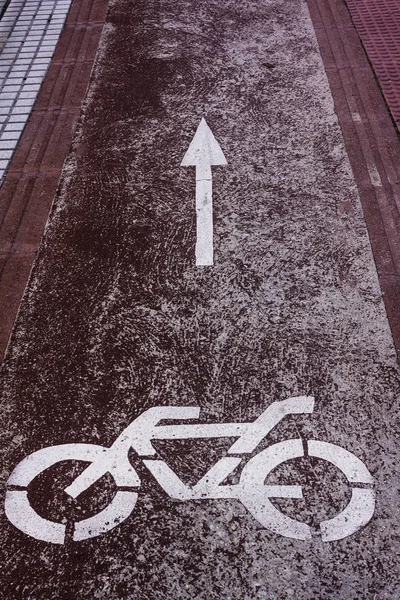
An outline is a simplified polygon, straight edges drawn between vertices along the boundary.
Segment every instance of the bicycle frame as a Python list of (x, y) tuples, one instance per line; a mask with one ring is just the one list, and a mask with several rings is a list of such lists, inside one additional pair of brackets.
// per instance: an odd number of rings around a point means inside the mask
[[(155, 456), (156, 452), (152, 444), (152, 440), (197, 439), (225, 438), (234, 437), (238, 438), (228, 450), (228, 454), (247, 454), (253, 452), (258, 445), (285, 416), (292, 414), (308, 414), (314, 411), (314, 397), (302, 396), (274, 402), (254, 422), (236, 423), (220, 423), (160, 425), (164, 420), (185, 420), (198, 419), (200, 412), (199, 406), (179, 407), (171, 406), (150, 408), (133, 421), (118, 437), (110, 448), (106, 450), (100, 460), (94, 462), (77, 477), (65, 490), (71, 497), (76, 498), (109, 471), (119, 473), (121, 478), (125, 477), (124, 485), (131, 487), (139, 486), (140, 482), (131, 466), (127, 457), (130, 447), (141, 457)], [(224, 457), (192, 488), (185, 485), (168, 466), (163, 460), (143, 460), (144, 463), (169, 495), (175, 498), (182, 499), (204, 498), (207, 492), (213, 498), (220, 497), (237, 496), (237, 486), (223, 486), (223, 492), (218, 492), (218, 486), (238, 465), (242, 459), (237, 457)]]

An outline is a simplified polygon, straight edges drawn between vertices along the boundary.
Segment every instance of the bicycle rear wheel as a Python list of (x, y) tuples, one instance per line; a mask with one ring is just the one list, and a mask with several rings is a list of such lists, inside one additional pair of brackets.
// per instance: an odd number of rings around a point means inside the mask
[[(8, 479), (7, 485), (19, 488), (17, 489), (7, 489), (5, 503), (5, 512), (8, 519), (19, 530), (36, 539), (57, 544), (65, 544), (66, 524), (45, 519), (37, 513), (30, 503), (28, 495), (28, 487), (32, 481), (47, 469), (60, 462), (71, 460), (75, 461), (94, 462), (100, 460), (109, 449), (93, 444), (65, 444), (56, 446), (44, 448), (31, 454), (23, 459), (15, 468)], [(111, 530), (128, 518), (132, 512), (136, 504), (138, 493), (134, 491), (117, 489), (116, 494), (108, 506), (93, 516), (74, 523), (73, 541), (79, 541), (97, 536)], [(117, 486), (122, 484), (121, 472), (116, 469), (110, 472)], [(139, 481), (136, 473), (132, 472), (132, 480)]]

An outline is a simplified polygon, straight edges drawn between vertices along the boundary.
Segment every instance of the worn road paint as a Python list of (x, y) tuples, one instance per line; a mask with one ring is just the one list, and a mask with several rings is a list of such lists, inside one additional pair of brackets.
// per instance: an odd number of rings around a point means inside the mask
[(228, 165), (220, 146), (206, 122), (203, 117), (182, 161), (181, 166), (196, 166), (196, 204), (197, 226), (196, 257), (196, 266), (213, 266), (213, 215), (212, 192), (212, 175), (211, 166), (222, 165)]
[[(72, 544), (73, 524), (100, 513), (116, 492), (138, 493), (137, 486), (116, 484), (113, 475), (106, 475), (74, 500), (63, 492), (87, 465), (66, 462), (49, 468), (27, 487), (30, 504), (44, 519), (67, 523), (66, 544), (45, 543), (21, 532), (1, 513), (2, 594), (6, 597), (118, 600), (131, 597), (140, 600), (267, 600), (274, 598), (349, 600), (360, 597), (397, 598), (396, 527), (399, 449), (395, 434), (400, 379), (359, 199), (305, 3), (300, 0), (158, 2), (118, 0), (111, 3), (90, 87), (49, 221), (17, 319), (1, 377), (0, 446), (4, 482), (19, 461), (37, 449), (85, 441), (104, 447), (103, 457), (141, 487), (132, 515), (106, 534)], [(284, 461), (265, 481), (281, 495), (290, 485), (302, 487), (303, 499), (266, 497), (278, 510), (322, 535), (306, 540), (287, 538), (266, 529), (237, 498), (191, 499), (195, 485), (209, 495), (224, 487), (215, 483), (243, 457), (237, 471), (256, 455), (270, 465), (265, 448), (290, 450), (292, 440), (322, 440), (355, 453), (373, 474), (380, 505), (369, 525), (342, 540), (322, 541), (323, 524), (342, 514), (352, 497), (351, 512), (363, 505), (363, 520), (371, 500), (370, 484), (353, 483), (331, 462), (311, 455), (303, 441), (304, 456)], [(137, 439), (148, 456), (127, 448), (113, 457), (107, 453), (123, 429), (154, 407), (201, 408), (201, 423), (218, 425), (254, 423), (273, 401), (311, 394), (317, 399), (313, 417), (302, 414), (285, 417), (251, 455), (240, 449), (242, 438)], [(196, 222), (190, 203), (194, 193), (194, 172), (178, 167), (203, 115), (229, 160), (229, 168), (213, 168), (215, 267), (195, 268)], [(178, 437), (191, 423), (174, 414), (173, 433)], [(95, 460), (83, 487), (98, 477), (99, 463)], [(229, 477), (226, 485), (239, 486), (240, 472)], [(272, 523), (271, 511), (257, 516)], [(121, 461), (129, 455), (132, 472)]]
[[(148, 410), (130, 424), (109, 449), (88, 444), (69, 444), (42, 449), (23, 459), (10, 475), (7, 485), (27, 488), (34, 479), (49, 467), (65, 460), (81, 460), (92, 462), (65, 490), (74, 499), (107, 473), (111, 474), (117, 486), (139, 487), (141, 481), (126, 458), (130, 447), (141, 456), (153, 455), (152, 440), (160, 440), (238, 437), (243, 451), (250, 454), (278, 423), (287, 415), (313, 412), (314, 402), (313, 397), (298, 397), (272, 403), (254, 423), (158, 425), (163, 420), (195, 419), (199, 413), (199, 407), (155, 407)], [(229, 485), (222, 483), (232, 474), (242, 461), (243, 457), (223, 457), (193, 486), (187, 486), (164, 460), (143, 460), (146, 466), (169, 497), (183, 501), (193, 499), (238, 499), (266, 529), (291, 539), (312, 540), (312, 535), (310, 526), (285, 515), (270, 502), (269, 498), (302, 499), (302, 487), (295, 485), (266, 485), (265, 480), (274, 469), (287, 461), (304, 456), (304, 444), (302, 439), (289, 439), (272, 445), (255, 455), (245, 466), (241, 474), (239, 484)], [(5, 506), (6, 515), (13, 525), (33, 538), (57, 544), (65, 543), (66, 526), (43, 518), (31, 506), (26, 489), (7, 491)], [(373, 490), (354, 488), (349, 505), (335, 517), (321, 523), (322, 541), (335, 541), (353, 534), (370, 521), (375, 510), (375, 494)], [(73, 541), (81, 541), (108, 532), (127, 519), (136, 505), (137, 493), (132, 490), (118, 490), (108, 506), (93, 516), (74, 524)], [(352, 453), (334, 444), (310, 440), (308, 444), (309, 455), (331, 462), (345, 474), (351, 484), (373, 484), (373, 478), (364, 464)], [(236, 441), (227, 452), (232, 453), (237, 445)]]

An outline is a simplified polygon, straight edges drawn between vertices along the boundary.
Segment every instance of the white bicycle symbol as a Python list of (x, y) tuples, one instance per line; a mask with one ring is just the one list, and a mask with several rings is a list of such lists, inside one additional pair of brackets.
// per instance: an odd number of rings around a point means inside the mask
[[(27, 488), (34, 479), (47, 469), (59, 462), (69, 460), (91, 463), (64, 491), (74, 499), (107, 473), (111, 474), (118, 489), (108, 506), (90, 518), (75, 522), (72, 540), (77, 541), (95, 537), (112, 529), (129, 517), (136, 504), (140, 479), (128, 459), (128, 451), (132, 448), (143, 459), (143, 463), (170, 497), (184, 501), (194, 499), (238, 499), (263, 527), (280, 535), (300, 540), (308, 540), (312, 538), (311, 527), (282, 513), (271, 503), (270, 498), (302, 498), (302, 487), (295, 485), (264, 485), (265, 479), (274, 468), (288, 460), (305, 456), (303, 439), (289, 439), (272, 445), (256, 454), (244, 467), (237, 485), (225, 485), (221, 484), (240, 464), (244, 455), (253, 452), (274, 427), (287, 415), (313, 413), (314, 397), (296, 397), (272, 403), (253, 423), (187, 424), (160, 425), (160, 421), (198, 419), (200, 411), (199, 407), (154, 407), (144, 412), (127, 427), (109, 448), (93, 444), (75, 443), (44, 448), (29, 455), (16, 466), (6, 483), (13, 488), (6, 491), (5, 512), (10, 522), (25, 534), (42, 541), (60, 544), (65, 542), (66, 524), (43, 519), (30, 504)], [(345, 509), (335, 517), (320, 524), (321, 538), (326, 542), (342, 539), (354, 533), (369, 522), (375, 510), (375, 493), (371, 487), (361, 487), (360, 484), (371, 486), (374, 480), (364, 463), (352, 453), (334, 444), (315, 440), (306, 441), (309, 456), (327, 461), (342, 471), (352, 487), (351, 499)], [(156, 453), (151, 440), (197, 439), (202, 438), (237, 438), (225, 455), (192, 487), (185, 485), (164, 461), (152, 458)]]

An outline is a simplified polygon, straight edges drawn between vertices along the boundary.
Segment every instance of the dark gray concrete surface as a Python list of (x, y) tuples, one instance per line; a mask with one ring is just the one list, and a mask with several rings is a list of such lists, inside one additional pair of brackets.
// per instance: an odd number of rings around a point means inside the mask
[[(133, 516), (104, 536), (59, 546), (33, 539), (17, 530), (2, 516), (2, 597), (9, 599), (205, 600), (346, 599), (400, 599), (398, 552), (398, 419), (399, 373), (360, 205), (307, 8), (303, 0), (137, 2), (118, 0), (111, 5), (90, 90), (39, 254), (24, 298), (2, 373), (1, 443), (3, 483), (20, 459), (39, 448), (65, 443), (86, 442), (109, 446), (131, 421), (150, 406), (200, 405), (205, 422), (253, 421), (271, 402), (302, 394), (316, 397), (315, 414), (286, 418), (268, 437), (266, 444), (300, 436), (338, 444), (359, 456), (376, 479), (377, 507), (371, 523), (351, 537), (324, 543), (317, 534), (319, 522), (341, 512), (349, 498), (349, 487), (340, 472), (321, 461), (305, 458), (278, 468), (275, 481), (303, 484), (305, 500), (275, 500), (284, 513), (311, 525), (317, 533), (309, 542), (289, 539), (267, 531), (235, 500), (178, 501), (170, 499), (132, 453), (131, 459), (143, 482)], [(228, 166), (213, 168), (214, 202), (214, 267), (195, 267), (195, 170), (179, 166), (201, 118), (205, 117), (224, 151)], [(157, 450), (187, 482), (194, 482), (227, 451), (229, 439), (215, 442), (158, 442)], [(30, 498), (44, 518), (69, 519), (65, 498), (49, 489), (63, 489), (71, 479), (65, 467), (33, 487)], [(85, 496), (87, 515), (113, 492), (107, 482)]]

